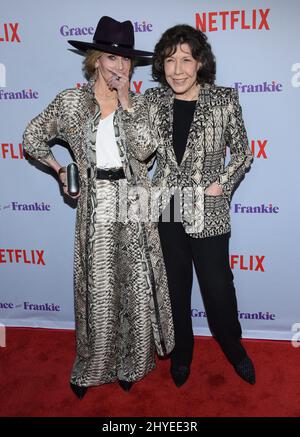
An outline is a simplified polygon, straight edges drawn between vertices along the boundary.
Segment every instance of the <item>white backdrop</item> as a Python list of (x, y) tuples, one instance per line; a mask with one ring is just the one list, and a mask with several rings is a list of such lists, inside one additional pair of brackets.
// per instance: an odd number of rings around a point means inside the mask
[[(28, 1), (2, 0), (0, 20), (0, 176), (1, 180), (0, 215), (0, 322), (7, 326), (21, 326), (63, 328), (73, 328), (73, 290), (72, 273), (75, 209), (64, 200), (55, 177), (42, 166), (30, 165), (23, 157), (21, 151), (22, 134), (26, 124), (46, 106), (61, 89), (78, 86), (84, 82), (81, 70), (82, 58), (72, 52), (66, 39), (78, 39), (91, 41), (95, 26), (102, 15), (108, 15), (122, 21), (129, 18), (134, 24), (137, 49), (151, 50), (163, 31), (170, 26), (181, 23), (204, 27), (217, 59), (217, 84), (238, 88), (249, 138), (255, 159), (251, 170), (234, 195), (232, 203), (232, 216), (231, 261), (235, 278), (241, 322), (245, 337), (280, 339), (290, 339), (292, 325), (300, 321), (299, 267), (299, 240), (299, 136), (300, 57), (298, 47), (300, 39), (300, 3), (296, 0), (272, 0), (268, 1), (236, 0), (218, 1), (171, 0), (142, 2), (134, 0), (108, 2), (101, 0), (76, 0)], [(193, 320), (195, 333), (209, 335), (198, 285), (195, 278), (193, 292)], [(153, 84), (149, 67), (141, 67), (134, 72), (131, 90), (143, 92)], [(66, 149), (56, 145), (52, 149), (62, 164), (70, 163), (71, 157)]]

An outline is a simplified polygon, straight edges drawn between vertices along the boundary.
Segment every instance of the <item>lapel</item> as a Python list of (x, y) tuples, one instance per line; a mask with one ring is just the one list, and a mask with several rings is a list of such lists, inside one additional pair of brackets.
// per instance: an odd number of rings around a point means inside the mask
[[(124, 132), (121, 112), (121, 108), (120, 104), (115, 113), (113, 121), (116, 141), (123, 168), (127, 180), (129, 183), (132, 179), (132, 172), (127, 154), (126, 137)], [(130, 92), (131, 99), (134, 99), (133, 94), (134, 93)]]
[(192, 152), (195, 147), (200, 132), (205, 129), (207, 121), (210, 116), (212, 111), (211, 100), (211, 92), (213, 87), (206, 83), (203, 88), (200, 89), (199, 96), (197, 101), (193, 118), (187, 140), (186, 148), (180, 165), (178, 165), (173, 146), (173, 113), (174, 97), (171, 89), (166, 89), (165, 94), (161, 100), (158, 115), (158, 135), (161, 137), (166, 148), (168, 161), (172, 163), (172, 167), (177, 169), (178, 173), (182, 171), (190, 161), (192, 156)]
[(95, 98), (94, 91), (94, 85), (95, 81), (94, 79), (90, 79), (87, 85), (84, 86), (84, 92), (85, 90), (84, 99), (84, 109), (87, 110), (87, 116), (85, 128), (85, 134), (87, 151), (88, 165), (91, 167), (96, 167), (96, 142), (97, 130), (101, 113), (100, 114), (100, 109)]
[(212, 110), (210, 98), (211, 90), (211, 86), (208, 84), (206, 84), (200, 89), (198, 99), (196, 105), (194, 114), (187, 140), (186, 148), (182, 160), (180, 164), (180, 168), (184, 168), (187, 161), (192, 157), (192, 153), (199, 137), (199, 133), (205, 129), (207, 121), (211, 114)]
[[(101, 115), (101, 109), (94, 95), (94, 88), (95, 80), (91, 79), (85, 87), (86, 94), (85, 95), (86, 99), (85, 106), (89, 115), (86, 128), (87, 148), (87, 155), (91, 167), (96, 167), (97, 163), (96, 156), (96, 143), (97, 131)], [(122, 136), (120, 127), (121, 125), (120, 104), (114, 115), (113, 122), (116, 140), (124, 172), (129, 181), (131, 178), (131, 174), (128, 162), (124, 137)]]
[(175, 166), (178, 170), (178, 166), (176, 158), (173, 147), (173, 111), (174, 97), (172, 92), (170, 88), (166, 88), (165, 93), (162, 97), (159, 103), (159, 109), (157, 115), (157, 120), (158, 128), (157, 132), (163, 143), (166, 149), (167, 157), (167, 161), (171, 162), (173, 168)]

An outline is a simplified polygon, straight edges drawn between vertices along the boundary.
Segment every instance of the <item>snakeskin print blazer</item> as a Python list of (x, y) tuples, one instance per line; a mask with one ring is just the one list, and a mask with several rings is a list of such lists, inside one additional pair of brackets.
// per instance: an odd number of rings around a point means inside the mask
[[(149, 89), (133, 104), (136, 129), (131, 131), (129, 143), (133, 154), (138, 160), (143, 161), (153, 154), (157, 161), (157, 165), (152, 182), (155, 200), (155, 219), (164, 209), (175, 189), (179, 187), (181, 194), (181, 217), (185, 231), (193, 237), (198, 238), (219, 235), (230, 231), (230, 200), (234, 190), (251, 164), (253, 158), (249, 147), (237, 91), (229, 88), (206, 84), (200, 91), (189, 133), (185, 153), (179, 166), (174, 152), (172, 139), (173, 131), (173, 94), (170, 88), (165, 87)], [(222, 186), (223, 192), (220, 196), (210, 196), (204, 194), (205, 189), (215, 180)], [(230, 150), (230, 161), (225, 166), (226, 150), (228, 145)]]

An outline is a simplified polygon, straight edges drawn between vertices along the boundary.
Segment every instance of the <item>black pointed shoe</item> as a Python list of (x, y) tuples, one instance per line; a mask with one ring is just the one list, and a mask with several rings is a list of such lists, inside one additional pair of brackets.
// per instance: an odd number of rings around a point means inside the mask
[(75, 384), (70, 383), (70, 386), (75, 395), (80, 399), (82, 399), (85, 395), (88, 389), (88, 387), (75, 385)]
[(253, 363), (250, 358), (247, 355), (241, 362), (233, 366), (237, 374), (245, 381), (250, 384), (254, 385), (256, 381), (255, 374), (255, 369)]
[(131, 388), (133, 384), (133, 382), (126, 381), (122, 380), (118, 380), (118, 382), (120, 386), (124, 391), (129, 392), (129, 391)]
[(175, 384), (178, 388), (182, 386), (187, 380), (190, 374), (190, 367), (185, 365), (181, 365), (177, 366), (178, 365), (172, 365), (170, 371), (172, 378)]

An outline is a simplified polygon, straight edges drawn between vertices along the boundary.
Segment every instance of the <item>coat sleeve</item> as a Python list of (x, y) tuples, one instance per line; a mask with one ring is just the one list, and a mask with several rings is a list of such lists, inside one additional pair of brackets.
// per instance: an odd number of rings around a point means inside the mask
[(153, 130), (153, 124), (151, 121), (153, 118), (153, 113), (155, 116), (155, 108), (151, 105), (147, 98), (147, 91), (144, 95), (134, 96), (132, 99), (133, 113), (128, 113), (127, 111), (123, 111), (123, 123), (129, 149), (132, 155), (138, 160), (143, 162), (149, 158), (154, 153), (158, 146)]
[(249, 148), (247, 134), (244, 124), (242, 113), (242, 109), (239, 103), (238, 95), (237, 91), (233, 89), (232, 92), (232, 98), (228, 106), (229, 116), (225, 132), (225, 138), (226, 144), (228, 144), (230, 148), (230, 161), (226, 166), (223, 173), (219, 175), (218, 183), (222, 186), (224, 194), (229, 198), (231, 197), (234, 187), (240, 182), (248, 168), (250, 168), (253, 158), (253, 157)]
[(23, 147), (26, 153), (31, 157), (39, 161), (48, 166), (46, 159), (55, 159), (52, 153), (49, 145), (49, 141), (58, 138), (68, 141), (64, 133), (63, 125), (62, 102), (62, 92), (56, 96), (54, 100), (48, 105), (48, 107), (32, 120), (30, 121), (23, 134)]

